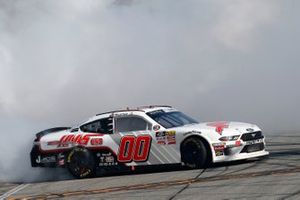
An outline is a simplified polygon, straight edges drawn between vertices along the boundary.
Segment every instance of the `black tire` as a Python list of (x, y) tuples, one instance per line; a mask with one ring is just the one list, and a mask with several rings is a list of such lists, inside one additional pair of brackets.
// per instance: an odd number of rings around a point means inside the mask
[(93, 177), (95, 174), (96, 168), (94, 155), (88, 150), (84, 148), (81, 148), (77, 147), (73, 149), (67, 154), (66, 160), (66, 164), (69, 171), (74, 177), (79, 178), (86, 178)]
[(208, 154), (204, 144), (200, 139), (193, 137), (185, 139), (181, 145), (181, 158), (183, 163), (187, 166), (194, 169), (195, 168), (203, 168), (206, 166), (208, 159)]

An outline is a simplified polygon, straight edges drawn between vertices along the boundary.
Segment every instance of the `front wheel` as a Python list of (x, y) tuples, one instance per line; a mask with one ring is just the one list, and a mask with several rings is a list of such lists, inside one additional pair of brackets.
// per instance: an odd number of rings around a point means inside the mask
[(181, 146), (181, 152), (182, 162), (187, 166), (191, 168), (203, 168), (207, 162), (207, 151), (204, 144), (203, 143), (200, 139), (192, 137), (193, 138), (188, 138), (185, 140), (183, 142)]
[(79, 178), (86, 178), (94, 176), (96, 170), (95, 167), (95, 162), (94, 155), (88, 150), (84, 148), (82, 148), (76, 147), (69, 152), (67, 156), (67, 160), (66, 164), (69, 171), (74, 177)]

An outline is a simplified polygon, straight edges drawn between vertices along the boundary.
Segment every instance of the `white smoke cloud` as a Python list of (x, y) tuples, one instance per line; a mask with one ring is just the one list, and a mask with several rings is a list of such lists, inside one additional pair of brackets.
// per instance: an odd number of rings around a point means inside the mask
[[(73, 125), (96, 113), (122, 107), (150, 104), (171, 104), (203, 121), (222, 120), (236, 120), (257, 123), (267, 130), (300, 129), (297, 120), (300, 116), (294, 111), (300, 99), (299, 92), (295, 91), (296, 80), (300, 78), (298, 53), (300, 44), (297, 40), (297, 19), (285, 14), (287, 9), (298, 15), (289, 2), (283, 5), (278, 1), (238, 0), (240, 1), (156, 0), (97, 1), (87, 0), (23, 1), (19, 0), (9, 1), (0, 0), (0, 124), (2, 128), (0, 147), (0, 177), (13, 180), (28, 180), (28, 174), (33, 177), (41, 172), (30, 169), (28, 155), (34, 132), (54, 126)], [(10, 166), (16, 166), (16, 160), (24, 166), (15, 168), (13, 173)], [(14, 136), (14, 146), (9, 143)]]
[(277, 3), (273, 3), (269, 1), (262, 1), (258, 0), (248, 1), (231, 0), (229, 1), (222, 1), (220, 4), (222, 11), (218, 18), (215, 28), (213, 29), (213, 33), (216, 37), (216, 39), (229, 48), (240, 50), (246, 50), (254, 45), (255, 45), (257, 37), (263, 28), (276, 20), (279, 8)]

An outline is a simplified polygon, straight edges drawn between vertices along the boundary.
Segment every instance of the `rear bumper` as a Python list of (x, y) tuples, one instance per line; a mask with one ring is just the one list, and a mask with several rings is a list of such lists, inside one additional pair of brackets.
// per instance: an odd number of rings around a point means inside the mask
[(64, 166), (64, 154), (52, 154), (54, 153), (46, 154), (41, 154), (40, 150), (39, 145), (34, 145), (30, 153), (31, 166), (34, 167), (56, 167), (60, 166), (60, 167)]
[(31, 166), (34, 167), (41, 167), (40, 164), (41, 163), (38, 163), (39, 156), (40, 152), (39, 154), (39, 149), (38, 145), (34, 145), (32, 148), (31, 152), (30, 153)]

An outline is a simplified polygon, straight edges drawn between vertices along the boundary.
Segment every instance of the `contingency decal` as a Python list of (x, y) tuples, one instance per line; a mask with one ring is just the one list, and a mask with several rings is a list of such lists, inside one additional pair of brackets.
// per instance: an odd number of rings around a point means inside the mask
[(160, 144), (165, 145), (166, 143), (166, 132), (157, 132), (155, 133), (157, 144)]
[(169, 131), (166, 133), (167, 139), (167, 144), (176, 144), (176, 132), (174, 131)]
[(213, 143), (212, 145), (214, 149), (216, 157), (217, 156), (223, 156), (224, 155), (225, 145), (224, 143)]
[(176, 132), (174, 131), (163, 131), (161, 132), (157, 132), (155, 133), (157, 144), (165, 145), (166, 144), (176, 144)]
[(224, 128), (228, 128), (229, 126), (229, 122), (223, 121), (219, 121), (221, 122), (216, 122), (208, 123), (207, 126), (217, 127), (216, 128), (216, 132), (217, 132), (221, 135), (224, 129)]

